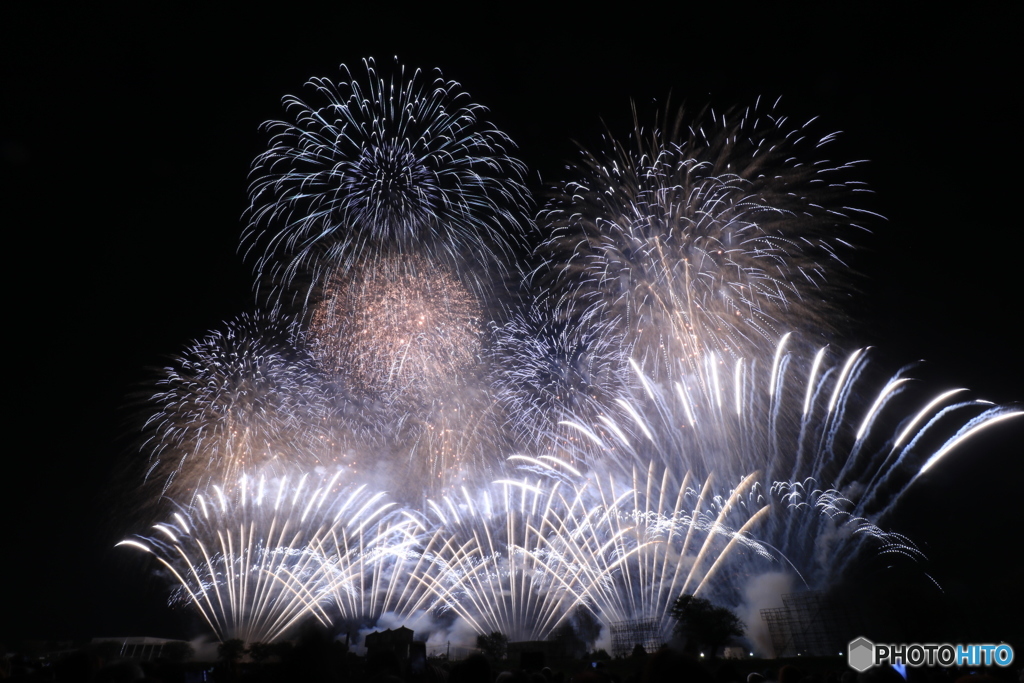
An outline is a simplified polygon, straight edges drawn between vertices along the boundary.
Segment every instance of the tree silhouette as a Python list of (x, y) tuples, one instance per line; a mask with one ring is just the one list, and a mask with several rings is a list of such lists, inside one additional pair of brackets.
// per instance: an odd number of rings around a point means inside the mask
[(477, 646), (488, 659), (495, 662), (504, 660), (507, 650), (508, 638), (503, 634), (499, 632), (493, 632), (489, 635), (477, 635)]
[(274, 654), (274, 648), (273, 644), (256, 642), (250, 644), (248, 651), (251, 660), (257, 664), (261, 664)]
[(221, 642), (218, 648), (218, 654), (224, 663), (224, 670), (223, 674), (217, 672), (217, 681), (236, 681), (239, 676), (239, 663), (242, 657), (246, 652), (245, 642), (240, 639), (229, 639)]
[(226, 662), (230, 664), (238, 662), (246, 651), (245, 644), (241, 639), (229, 639), (221, 643), (218, 647), (218, 655)]
[(567, 621), (550, 633), (548, 640), (559, 644), (560, 656), (568, 658), (576, 658), (582, 655), (586, 650), (587, 643), (580, 637), (572, 624)]
[(178, 663), (184, 662), (192, 658), (195, 654), (195, 650), (189, 643), (181, 641), (171, 641), (164, 644), (161, 653), (162, 657), (171, 662)]
[(746, 626), (731, 610), (713, 605), (710, 601), (690, 595), (683, 594), (675, 602), (669, 614), (677, 621), (675, 633), (686, 638), (688, 650), (703, 646), (710, 650), (710, 657), (715, 658), (720, 648), (727, 643), (730, 638), (743, 636)]

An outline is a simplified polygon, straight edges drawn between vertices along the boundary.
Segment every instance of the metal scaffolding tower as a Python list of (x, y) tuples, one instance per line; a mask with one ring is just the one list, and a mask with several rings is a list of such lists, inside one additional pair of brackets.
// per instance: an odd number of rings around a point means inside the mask
[(783, 607), (760, 610), (762, 618), (767, 624), (776, 657), (807, 656), (823, 656), (839, 654), (843, 652), (848, 642), (858, 635), (861, 625), (859, 612), (848, 605), (816, 591), (782, 595)]
[(617, 622), (610, 624), (612, 640), (612, 656), (616, 657), (627, 656), (631, 654), (638, 643), (650, 654), (658, 650), (665, 641), (657, 619), (643, 619)]

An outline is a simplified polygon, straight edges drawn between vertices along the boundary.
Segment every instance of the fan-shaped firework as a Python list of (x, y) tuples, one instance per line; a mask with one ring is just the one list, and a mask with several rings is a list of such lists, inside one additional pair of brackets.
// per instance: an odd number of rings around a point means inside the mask
[[(719, 592), (712, 590), (718, 582), (733, 587), (732, 577), (722, 582), (723, 567), (769, 567), (777, 558), (756, 540), (758, 528), (770, 507), (759, 491), (756, 473), (721, 487), (712, 475), (702, 482), (690, 472), (681, 473), (649, 462), (645, 471), (637, 464), (628, 478), (600, 469), (584, 475), (562, 461), (548, 457), (538, 459), (519, 457), (522, 467), (540, 475), (537, 488), (552, 480), (563, 484), (558, 517), (546, 524), (548, 528), (539, 551), (560, 560), (558, 584), (606, 625), (629, 620), (651, 621), (660, 637), (667, 640), (671, 632), (670, 605), (682, 593), (700, 594), (705, 591), (730, 599), (729, 591)], [(739, 563), (733, 555), (742, 555), (746, 560)]]
[[(902, 372), (883, 383), (875, 395), (865, 393), (866, 357), (863, 349), (830, 364), (827, 349), (821, 349), (810, 359), (791, 352), (784, 338), (772, 362), (763, 366), (741, 359), (730, 365), (708, 357), (703, 372), (660, 384), (636, 370), (641, 384), (631, 396), (616, 399), (614, 408), (594, 426), (570, 423), (589, 443), (585, 458), (595, 469), (627, 476), (638, 463), (653, 461), (674, 472), (692, 468), (695, 472), (722, 475), (727, 482), (739, 481), (747, 472), (760, 471), (760, 496), (783, 503), (755, 532), (755, 538), (785, 558), (807, 586), (825, 589), (869, 538), (877, 551), (920, 555), (907, 540), (878, 526), (918, 475), (977, 431), (1024, 413), (1018, 410), (993, 406), (987, 401), (951, 401), (961, 390), (948, 391), (933, 397), (899, 396), (909, 385)], [(967, 411), (974, 413), (965, 426), (950, 415)]]
[[(379, 74), (373, 60), (365, 62), (365, 74), (355, 75), (344, 65), (341, 82), (319, 77), (308, 82), (314, 93), (308, 102), (292, 95), (284, 99), (291, 121), (272, 121), (265, 125), (273, 133), (270, 148), (254, 162), (249, 228), (244, 240), (262, 253), (258, 270), (280, 287), (295, 283), (321, 285), (337, 270), (345, 274), (351, 268), (372, 269), (380, 255), (417, 254), (441, 263), (463, 276), (476, 293), (488, 289), (488, 280), (508, 267), (514, 249), (522, 240), (522, 225), (527, 196), (521, 181), (524, 166), (507, 155), (512, 144), (506, 136), (478, 118), (485, 108), (471, 102), (457, 83), (399, 68), (391, 80)], [(300, 303), (309, 292), (299, 292)]]
[(243, 315), (192, 344), (159, 381), (161, 391), (152, 397), (159, 410), (146, 423), (151, 435), (146, 447), (151, 452), (149, 477), (161, 483), (164, 493), (183, 501), (203, 489), (208, 482), (232, 481), (244, 473), (254, 474), (266, 466), (299, 464), (310, 466), (332, 459), (333, 433), (339, 427), (324, 379), (310, 356), (298, 346), (296, 325), (270, 315)]
[(683, 112), (647, 132), (638, 125), (629, 143), (611, 139), (603, 152), (586, 152), (574, 169), (577, 176), (558, 192), (540, 219), (552, 232), (536, 253), (547, 262), (541, 280), (563, 318), (611, 326), (622, 336), (628, 351), (649, 372), (660, 374), (678, 360), (696, 368), (713, 352), (727, 358), (752, 357), (783, 332), (798, 327), (810, 333), (831, 331), (837, 316), (823, 289), (832, 264), (839, 264), (836, 248), (861, 211), (844, 206), (845, 198), (860, 185), (842, 181), (842, 171), (850, 167), (817, 160), (817, 149), (833, 137), (810, 138), (805, 126), (790, 128), (785, 119), (756, 107), (718, 117), (712, 113), (686, 126)]
[(501, 480), (488, 487), (428, 503), (428, 516), (437, 529), (423, 551), (432, 561), (420, 577), (444, 608), (449, 609), (481, 633), (499, 631), (513, 638), (532, 640), (547, 638), (580, 607), (607, 623), (638, 617), (656, 622), (660, 634), (667, 637), (671, 629), (667, 613), (673, 598), (685, 590), (698, 593), (707, 588), (736, 552), (756, 554), (767, 568), (775, 558), (749, 534), (769, 511), (752, 474), (722, 495), (709, 479), (702, 484), (688, 473), (682, 478), (651, 463), (646, 474), (634, 472), (632, 481), (596, 472), (586, 476), (558, 459), (517, 456), (512, 459), (528, 476)]
[(218, 486), (212, 487), (210, 500), (201, 495), (166, 522), (154, 525), (154, 536), (140, 536), (119, 543), (152, 553), (178, 584), (177, 601), (194, 606), (220, 639), (239, 638), (246, 642), (273, 642), (304, 618), (312, 616), (326, 625), (339, 618), (362, 618), (373, 622), (381, 613), (419, 598), (405, 582), (406, 548), (414, 543), (418, 527), (410, 520), (394, 519), (384, 495), (368, 493), (363, 486), (342, 486), (340, 470), (331, 476), (305, 475), (289, 480), (288, 476), (275, 480), (241, 478), (226, 492)]
[(480, 633), (501, 632), (516, 640), (536, 640), (547, 636), (573, 606), (575, 598), (565, 585), (565, 563), (544, 556), (543, 541), (559, 511), (556, 488), (545, 491), (501, 483), (472, 494), (464, 489), (461, 496), (449, 496), (436, 503), (428, 503), (428, 516), (437, 529), (425, 552), (433, 558), (430, 571), (421, 578), (436, 596), (442, 609), (450, 609)]

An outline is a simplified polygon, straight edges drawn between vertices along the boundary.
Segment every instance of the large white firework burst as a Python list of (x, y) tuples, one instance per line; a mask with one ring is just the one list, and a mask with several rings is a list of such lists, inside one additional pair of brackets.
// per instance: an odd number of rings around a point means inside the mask
[[(270, 146), (254, 163), (248, 228), (243, 241), (261, 254), (258, 264), (261, 275), (280, 288), (297, 283), (300, 302), (337, 269), (373, 268), (379, 256), (412, 253), (439, 261), (463, 276), (474, 291), (484, 291), (510, 267), (515, 249), (521, 245), (527, 193), (521, 182), (524, 166), (508, 154), (513, 145), (507, 136), (480, 119), (485, 108), (470, 101), (458, 83), (397, 66), (394, 76), (382, 76), (371, 58), (360, 75), (342, 65), (342, 79), (314, 78), (307, 83), (313, 92), (307, 100), (291, 95), (283, 100), (290, 119), (264, 124), (272, 134)], [(274, 293), (279, 301), (287, 290), (281, 288)]]
[(831, 331), (837, 317), (825, 290), (832, 271), (843, 267), (839, 254), (848, 232), (866, 212), (846, 206), (849, 195), (864, 188), (844, 177), (851, 164), (837, 164), (820, 159), (819, 149), (834, 136), (811, 137), (812, 126), (793, 126), (783, 117), (758, 105), (718, 116), (712, 111), (689, 120), (681, 109), (673, 119), (667, 114), (647, 130), (638, 123), (629, 141), (614, 139), (609, 132), (603, 151), (586, 151), (572, 170), (575, 177), (558, 189), (539, 221), (551, 234), (536, 252), (547, 264), (539, 270), (540, 283), (554, 299), (553, 306), (568, 323), (609, 326), (621, 334), (627, 353), (658, 376), (680, 360), (696, 368), (711, 352), (729, 358), (750, 357), (796, 326), (811, 334)]

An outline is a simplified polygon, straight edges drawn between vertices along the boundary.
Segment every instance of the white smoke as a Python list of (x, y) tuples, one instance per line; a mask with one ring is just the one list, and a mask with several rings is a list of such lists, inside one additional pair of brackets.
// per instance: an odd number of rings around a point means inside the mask
[(373, 627), (367, 627), (359, 630), (359, 644), (352, 648), (358, 654), (365, 654), (365, 636), (373, 632), (399, 628), (403, 626), (414, 631), (414, 640), (426, 642), (427, 653), (436, 652), (446, 652), (449, 645), (458, 648), (475, 648), (478, 630), (459, 616), (452, 618), (448, 616), (436, 617), (430, 613), (420, 610), (409, 616), (404, 616), (389, 612), (382, 614)]
[(735, 610), (746, 626), (746, 637), (750, 642), (755, 655), (765, 657), (774, 657), (769, 631), (766, 623), (761, 616), (761, 610), (767, 608), (782, 607), (781, 596), (794, 591), (794, 576), (783, 572), (772, 572), (754, 576), (744, 587), (744, 602)]

